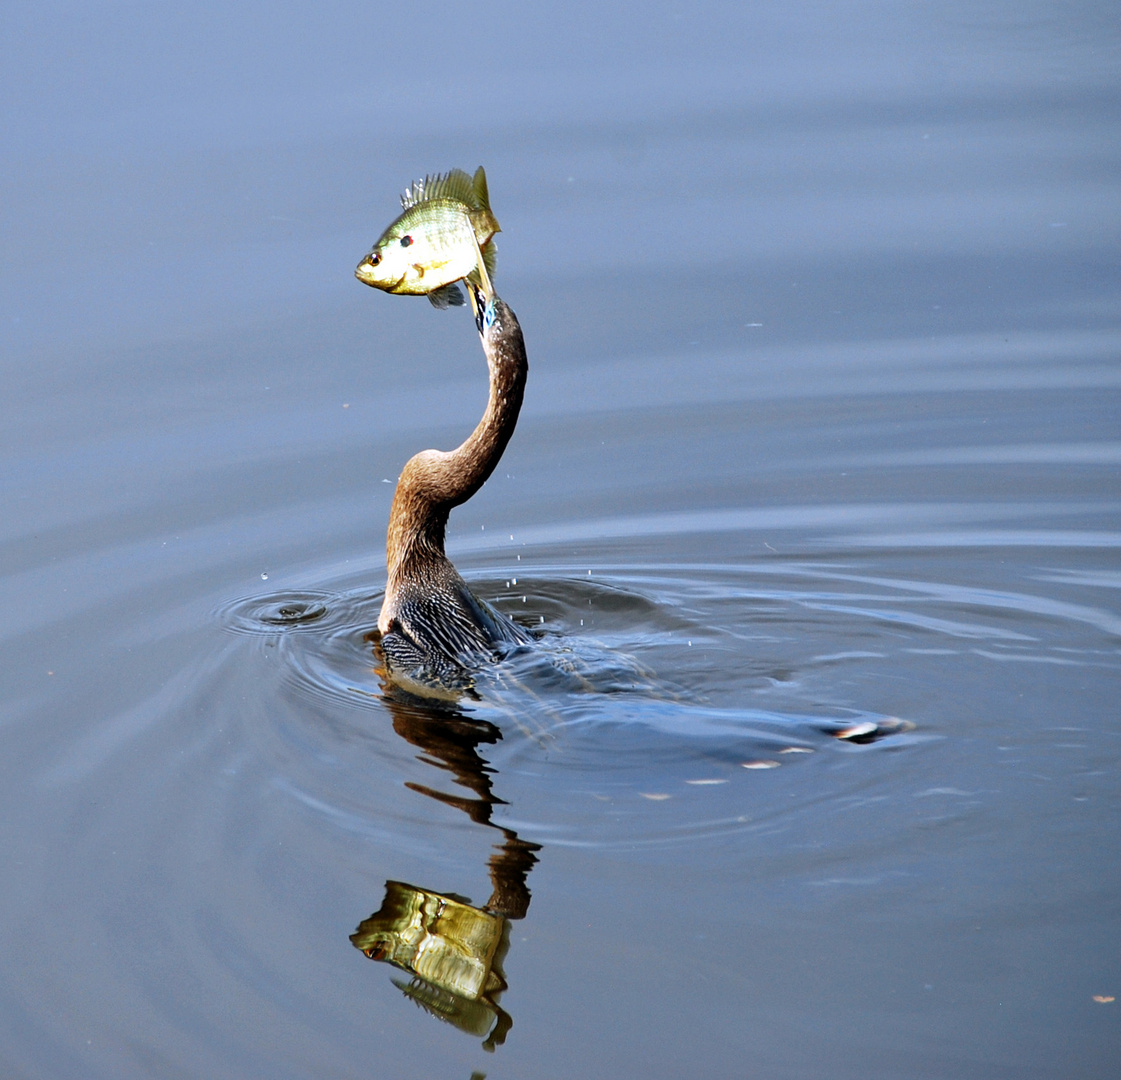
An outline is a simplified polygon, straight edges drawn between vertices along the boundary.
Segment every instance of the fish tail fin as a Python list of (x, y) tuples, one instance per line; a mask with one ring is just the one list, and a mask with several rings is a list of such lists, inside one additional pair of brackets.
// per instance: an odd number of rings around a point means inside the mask
[(475, 204), (477, 208), (490, 212), (490, 206), (487, 180), (484, 167), (480, 165), (476, 169), (472, 181), (472, 187), (475, 197)]
[(482, 260), (486, 270), (490, 275), (494, 275), (496, 266), (496, 247), (493, 241), (489, 241), (481, 250)]
[(484, 247), (480, 249), (476, 238), (475, 242), (477, 258), (477, 267), (466, 276), (466, 282), (480, 286), (488, 300), (495, 295), (494, 289), (490, 277), (495, 272), (496, 258), (495, 245), (493, 241), (488, 242)]
[(429, 300), (434, 307), (445, 310), (449, 307), (457, 307), (466, 305), (463, 293), (456, 283), (452, 283), (432, 291), (427, 294)]
[(488, 184), (484, 168), (480, 165), (477, 169), (472, 180), (472, 189), (474, 197), (474, 210), (472, 214), (473, 224), (479, 232), (489, 236), (502, 230), (490, 207)]

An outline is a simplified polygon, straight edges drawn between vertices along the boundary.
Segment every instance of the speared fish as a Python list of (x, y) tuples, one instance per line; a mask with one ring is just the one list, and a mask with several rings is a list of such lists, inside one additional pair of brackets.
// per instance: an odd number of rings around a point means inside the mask
[(480, 166), (472, 177), (460, 169), (418, 180), (400, 197), (404, 212), (388, 227), (354, 272), (364, 284), (395, 294), (426, 295), (435, 307), (463, 306), (465, 297), (456, 282), (464, 279), (480, 287), (488, 300), (495, 294), (490, 279), (495, 263), (495, 247), (492, 237), (501, 229), (490, 208), (485, 170)]

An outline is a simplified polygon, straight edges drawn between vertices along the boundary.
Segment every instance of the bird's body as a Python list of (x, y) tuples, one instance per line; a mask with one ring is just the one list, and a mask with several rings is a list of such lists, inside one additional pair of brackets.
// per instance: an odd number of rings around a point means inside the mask
[(387, 536), (387, 587), (378, 622), (383, 652), (392, 674), (406, 682), (455, 688), (468, 684), (471, 668), (501, 654), (506, 648), (531, 641), (526, 631), (474, 595), (444, 553), (445, 533), (450, 510), (471, 498), (492, 474), (515, 428), (522, 401), (528, 367), (521, 329), (513, 312), (497, 295), (486, 301), (479, 289), (471, 287), (476, 319), (490, 374), (490, 392), (487, 408), (475, 431), (454, 451), (425, 450), (411, 458), (401, 473), (394, 496)]

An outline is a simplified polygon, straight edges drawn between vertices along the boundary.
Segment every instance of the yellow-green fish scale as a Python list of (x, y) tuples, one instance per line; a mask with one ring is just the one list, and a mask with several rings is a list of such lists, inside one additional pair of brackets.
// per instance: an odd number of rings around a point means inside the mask
[(419, 181), (403, 197), (404, 212), (387, 228), (355, 272), (360, 280), (369, 285), (393, 293), (434, 295), (464, 277), (474, 282), (480, 278), (478, 256), (481, 251), (487, 264), (493, 267), (493, 246), (491, 240), (500, 227), (489, 207), (485, 176), (480, 166), (473, 179), (461, 170)]
[[(388, 291), (400, 294), (423, 294), (465, 277), (475, 269), (477, 261), (472, 236), (473, 228), (467, 209), (457, 201), (440, 199), (407, 210), (386, 232), (375, 247), (382, 255), (384, 261), (397, 264), (404, 275)], [(400, 241), (406, 236), (411, 237), (411, 244), (403, 248)], [(476, 238), (481, 244), (490, 239), (490, 235)]]

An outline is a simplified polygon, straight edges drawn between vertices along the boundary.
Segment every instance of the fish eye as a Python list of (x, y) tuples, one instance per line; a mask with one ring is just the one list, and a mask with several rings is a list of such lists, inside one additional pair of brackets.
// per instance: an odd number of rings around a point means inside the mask
[(400, 245), (407, 248), (413, 243), (413, 239), (410, 235), (403, 236), (400, 241)]
[(381, 260), (381, 255), (376, 252), (371, 252), (367, 257), (366, 261), (368, 262), (370, 266), (377, 266)]

